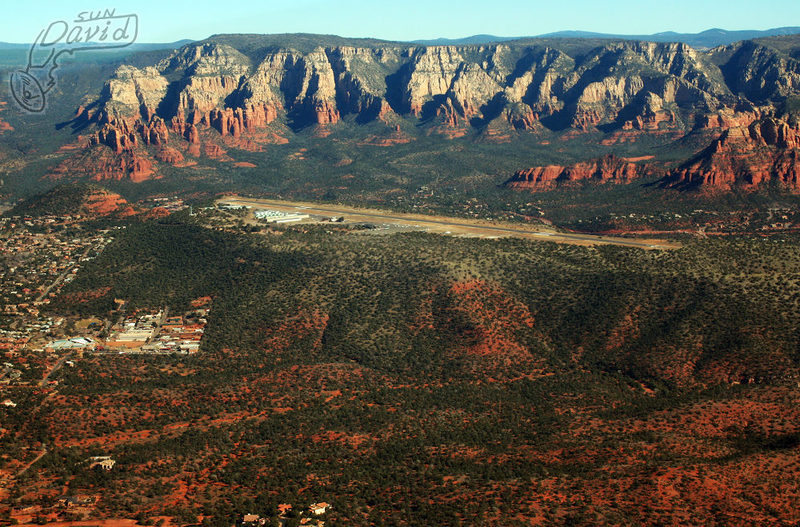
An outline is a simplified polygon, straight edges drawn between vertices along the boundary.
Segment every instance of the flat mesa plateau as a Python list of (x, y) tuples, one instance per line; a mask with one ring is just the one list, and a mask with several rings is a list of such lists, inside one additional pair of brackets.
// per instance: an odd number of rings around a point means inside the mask
[(326, 204), (321, 205), (309, 202), (289, 201), (268, 199), (248, 198), (234, 195), (220, 198), (217, 202), (256, 208), (265, 208), (282, 212), (326, 216), (342, 216), (346, 222), (371, 223), (409, 227), (448, 235), (490, 238), (510, 236), (538, 240), (587, 246), (604, 244), (660, 250), (680, 248), (680, 244), (658, 239), (633, 239), (577, 233), (566, 233), (540, 227), (530, 227), (509, 223), (404, 213)]

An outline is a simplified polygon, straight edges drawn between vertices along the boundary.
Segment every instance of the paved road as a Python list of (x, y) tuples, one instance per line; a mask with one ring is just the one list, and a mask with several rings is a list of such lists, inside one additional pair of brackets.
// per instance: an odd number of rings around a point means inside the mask
[(69, 352), (58, 360), (51, 370), (47, 373), (43, 379), (39, 381), (39, 386), (45, 386), (49, 380), (52, 375), (62, 367), (67, 360), (69, 360), (72, 355), (72, 352)]
[[(43, 300), (50, 292), (53, 288), (59, 284), (79, 263), (76, 263), (76, 265), (66, 269), (35, 299), (35, 302), (39, 302)], [(77, 262), (80, 262), (80, 260), (87, 256), (90, 250), (96, 246), (90, 245), (86, 249), (76, 261)]]
[(21, 476), (37, 462), (43, 457), (47, 454), (48, 450), (46, 445), (42, 445), (42, 452), (38, 456), (25, 466), (16, 474), (15, 478), (17, 479)]
[(675, 248), (676, 245), (660, 241), (646, 240), (635, 240), (586, 234), (539, 230), (513, 226), (508, 227), (465, 222), (454, 219), (442, 220), (431, 217), (422, 217), (418, 215), (401, 215), (397, 213), (387, 213), (380, 211), (361, 212), (348, 208), (338, 208), (308, 204), (299, 205), (294, 203), (263, 199), (254, 199), (235, 197), (227, 197), (219, 201), (251, 205), (257, 207), (274, 207), (280, 209), (290, 209), (305, 213), (338, 216), (361, 217), (374, 222), (376, 218), (391, 223), (414, 224), (482, 232), (487, 235), (504, 236), (521, 236), (543, 240), (577, 242), (583, 242), (595, 244), (606, 244), (651, 249), (664, 249)]

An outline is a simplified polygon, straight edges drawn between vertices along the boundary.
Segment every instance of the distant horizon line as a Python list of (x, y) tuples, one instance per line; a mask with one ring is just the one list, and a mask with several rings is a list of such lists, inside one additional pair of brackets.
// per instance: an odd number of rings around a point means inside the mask
[[(460, 41), (482, 37), (486, 37), (505, 41), (526, 39), (545, 38), (551, 37), (556, 38), (571, 34), (577, 35), (573, 38), (634, 38), (675, 35), (680, 36), (698, 36), (714, 32), (721, 32), (726, 34), (747, 33), (764, 33), (776, 31), (793, 31), (778, 36), (788, 36), (792, 34), (800, 34), (800, 26), (782, 26), (764, 29), (737, 29), (733, 30), (715, 27), (710, 28), (697, 32), (682, 32), (670, 30), (653, 33), (608, 33), (575, 29), (560, 30), (534, 35), (503, 36), (487, 33), (480, 33), (458, 37), (435, 37), (406, 40), (387, 39), (375, 36), (344, 36), (333, 33), (292, 32), (282, 33), (219, 32), (211, 34), (201, 39), (181, 38), (170, 41), (145, 41), (132, 43), (131, 46), (140, 45), (168, 45), (183, 42), (200, 42), (216, 36), (233, 35), (256, 35), (263, 36), (294, 35), (323, 36), (357, 40), (375, 40), (400, 43), (415, 43), (435, 41)], [(34, 43), (0, 41), (0, 45), (19, 46), (29, 46)]]

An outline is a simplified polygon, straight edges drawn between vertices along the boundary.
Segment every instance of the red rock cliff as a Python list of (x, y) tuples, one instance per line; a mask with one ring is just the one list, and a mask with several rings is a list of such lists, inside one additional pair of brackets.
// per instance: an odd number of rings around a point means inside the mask
[(565, 167), (556, 165), (534, 167), (518, 171), (510, 179), (505, 182), (505, 186), (516, 189), (545, 190), (550, 189), (559, 184), (581, 181), (612, 182), (628, 182), (648, 174), (652, 171), (651, 166), (635, 163), (613, 155), (608, 155), (595, 160), (576, 164)]
[(666, 185), (675, 188), (702, 188), (710, 190), (718, 189), (727, 190), (735, 186), (754, 188), (771, 183), (779, 183), (794, 191), (800, 190), (798, 179), (800, 168), (798, 145), (800, 144), (800, 124), (791, 125), (785, 119), (767, 117), (753, 121), (746, 126), (735, 126), (724, 131), (711, 145), (696, 156), (671, 172), (665, 180)]

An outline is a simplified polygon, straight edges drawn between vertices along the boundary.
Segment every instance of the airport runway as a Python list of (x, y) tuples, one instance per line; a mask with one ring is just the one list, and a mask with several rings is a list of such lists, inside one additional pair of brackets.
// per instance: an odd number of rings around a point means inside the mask
[(528, 228), (511, 224), (491, 223), (479, 220), (472, 221), (464, 219), (380, 211), (375, 209), (360, 209), (343, 206), (321, 205), (304, 202), (294, 202), (231, 196), (217, 200), (221, 202), (266, 208), (286, 212), (301, 212), (307, 214), (327, 216), (340, 216), (351, 222), (383, 223), (413, 226), (447, 234), (489, 237), (503, 237), (512, 236), (549, 241), (587, 245), (604, 244), (633, 247), (645, 249), (670, 249), (679, 248), (678, 244), (656, 239), (640, 240), (576, 233), (567, 233), (551, 230)]

